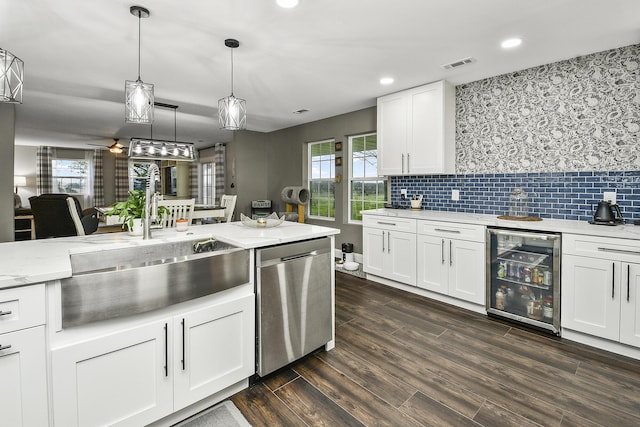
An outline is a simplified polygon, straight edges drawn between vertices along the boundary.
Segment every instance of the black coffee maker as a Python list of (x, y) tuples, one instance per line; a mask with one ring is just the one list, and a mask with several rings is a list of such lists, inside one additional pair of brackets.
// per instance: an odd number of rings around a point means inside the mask
[(622, 224), (625, 222), (620, 209), (618, 205), (603, 200), (599, 202), (593, 216), (593, 220), (588, 222), (593, 224), (608, 225), (613, 225)]

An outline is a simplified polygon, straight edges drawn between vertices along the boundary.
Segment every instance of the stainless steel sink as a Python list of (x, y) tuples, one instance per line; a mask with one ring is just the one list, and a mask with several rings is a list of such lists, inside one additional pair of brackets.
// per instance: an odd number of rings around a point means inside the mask
[(62, 306), (62, 327), (67, 328), (102, 320), (142, 313), (218, 292), (249, 282), (249, 251), (213, 240), (204, 242), (189, 241), (131, 247), (120, 249), (71, 255), (72, 277), (61, 280)]

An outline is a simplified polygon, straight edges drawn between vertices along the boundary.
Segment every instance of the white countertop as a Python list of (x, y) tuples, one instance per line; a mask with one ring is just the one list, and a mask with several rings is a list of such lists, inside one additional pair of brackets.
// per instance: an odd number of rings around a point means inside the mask
[(14, 242), (0, 243), (0, 289), (5, 288), (39, 283), (71, 276), (70, 254), (114, 249), (139, 245), (151, 245), (186, 240), (215, 238), (238, 247), (249, 249), (339, 234), (338, 229), (314, 225), (286, 222), (275, 228), (251, 228), (243, 225), (239, 222), (190, 226), (187, 232), (178, 232), (174, 229), (152, 230), (152, 240), (144, 240), (140, 237), (129, 236), (127, 232), (99, 234), (84, 236)]
[(499, 219), (494, 215), (463, 213), (455, 212), (422, 210), (400, 209), (379, 209), (375, 210), (361, 211), (365, 215), (378, 215), (390, 217), (412, 218), (419, 220), (432, 220), (482, 225), (492, 227), (498, 227), (551, 232), (566, 233), (607, 237), (634, 239), (640, 240), (640, 226), (626, 225), (607, 226), (590, 224), (585, 221), (578, 221), (547, 219), (540, 221), (528, 221), (506, 220)]

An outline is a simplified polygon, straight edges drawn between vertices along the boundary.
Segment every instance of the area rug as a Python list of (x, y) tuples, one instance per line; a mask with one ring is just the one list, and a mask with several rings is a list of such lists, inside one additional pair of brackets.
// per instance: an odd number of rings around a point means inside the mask
[(235, 405), (230, 401), (225, 401), (177, 424), (173, 427), (251, 427), (251, 425), (244, 417)]

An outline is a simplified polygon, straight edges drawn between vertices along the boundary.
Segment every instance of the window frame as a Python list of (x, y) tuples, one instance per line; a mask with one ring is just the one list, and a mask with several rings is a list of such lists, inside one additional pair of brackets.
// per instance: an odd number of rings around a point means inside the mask
[[(93, 163), (90, 159), (84, 158), (75, 158), (64, 156), (51, 159), (51, 186), (50, 191), (53, 193), (60, 193), (69, 194), (75, 196), (80, 196), (87, 199), (93, 197), (93, 190), (92, 171)], [(56, 171), (62, 170), (55, 166), (57, 162), (70, 162), (83, 163), (85, 166), (85, 170), (83, 175), (56, 175)], [(57, 183), (59, 179), (67, 179), (72, 180), (77, 179), (81, 179), (85, 182), (82, 188), (82, 192), (74, 192), (62, 189)]]
[[(353, 218), (353, 202), (360, 201), (364, 202), (364, 199), (355, 200), (352, 193), (353, 181), (374, 182), (384, 181), (386, 190), (384, 196), (384, 200), (380, 201), (376, 201), (377, 208), (383, 207), (386, 202), (387, 204), (389, 193), (389, 184), (388, 177), (376, 175), (375, 177), (354, 177), (354, 161), (353, 140), (359, 138), (366, 138), (375, 135), (377, 139), (377, 132), (370, 132), (359, 134), (348, 136), (348, 145), (349, 165), (348, 180), (347, 199), (348, 203), (347, 214), (347, 224), (362, 225), (363, 221)], [(379, 152), (376, 144), (376, 165), (379, 159), (378, 156)]]
[[(307, 180), (310, 193), (310, 199), (308, 205), (308, 210), (307, 215), (309, 219), (325, 221), (336, 221), (336, 196), (335, 187), (336, 167), (335, 160), (336, 156), (335, 145), (335, 137), (323, 140), (315, 141), (307, 143)], [(328, 216), (312, 215), (312, 211), (311, 206), (313, 202), (313, 182), (327, 182), (332, 184), (333, 194), (332, 193), (333, 209), (328, 208), (327, 213), (332, 213), (332, 216)], [(320, 162), (328, 162), (330, 171), (330, 176), (327, 178), (313, 178), (313, 170), (315, 162), (312, 159), (312, 149), (313, 145), (326, 144), (332, 144), (332, 154), (329, 154), (329, 159), (320, 160)]]

